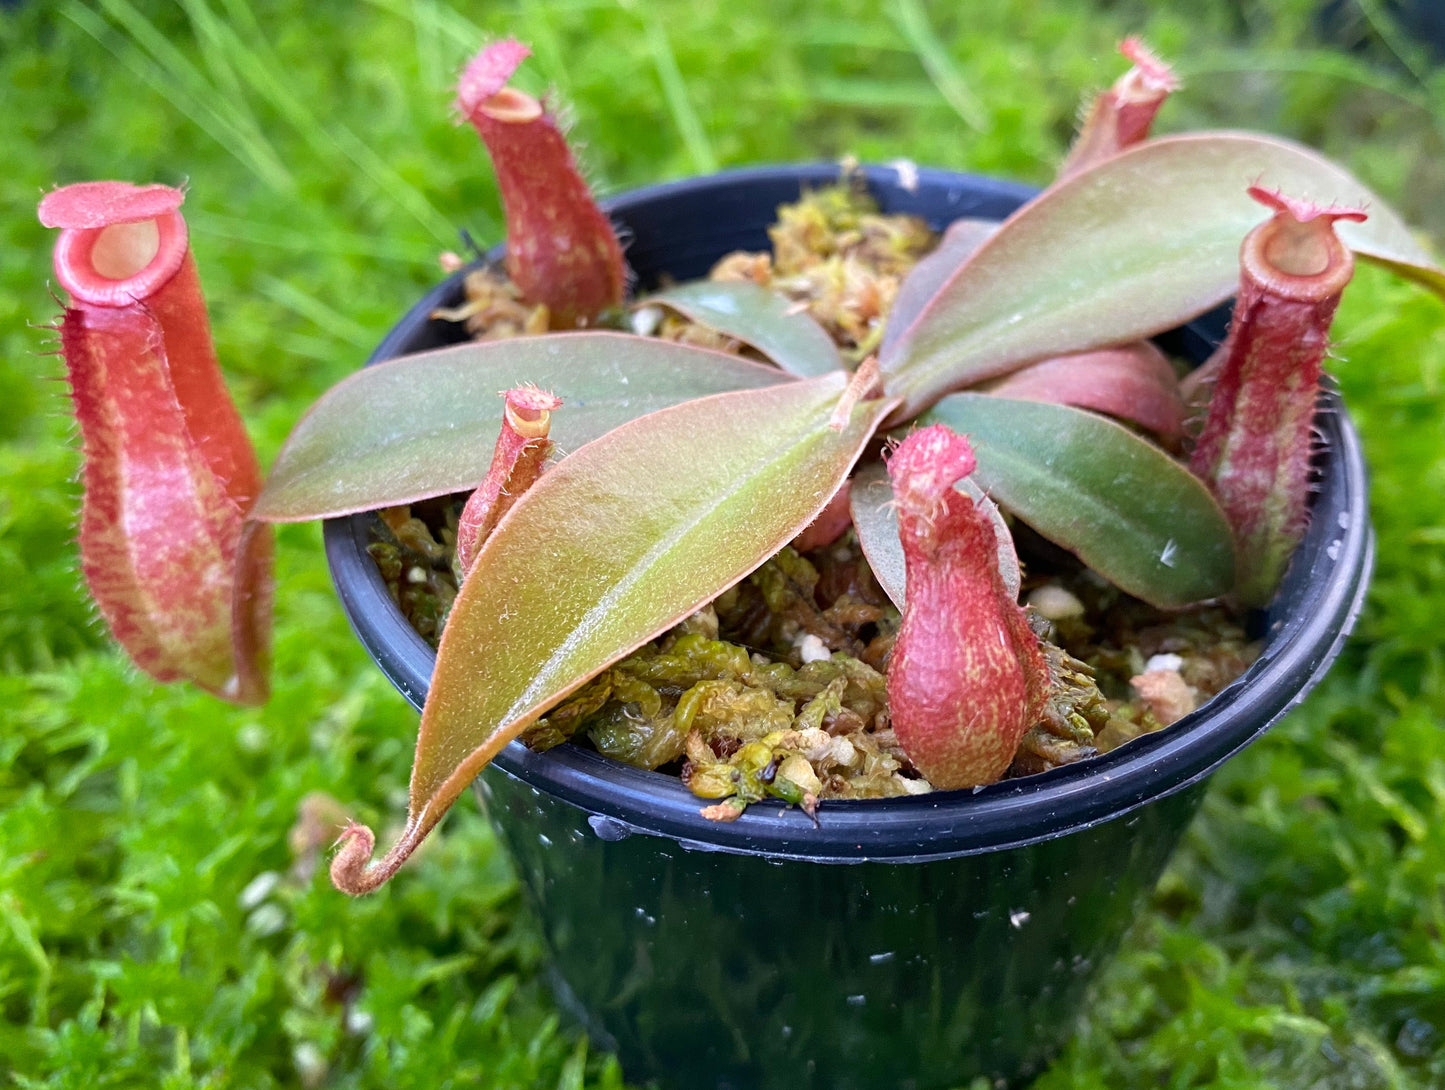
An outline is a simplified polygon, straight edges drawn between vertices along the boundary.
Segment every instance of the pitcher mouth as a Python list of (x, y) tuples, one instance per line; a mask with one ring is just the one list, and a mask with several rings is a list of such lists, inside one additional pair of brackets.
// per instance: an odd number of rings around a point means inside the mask
[(126, 307), (152, 296), (179, 272), (188, 251), (187, 227), (181, 214), (174, 211), (149, 219), (88, 228), (73, 228), (63, 231), (55, 250), (55, 272), (61, 284), (77, 299), (96, 306)]
[(181, 190), (162, 185), (138, 186), (122, 182), (91, 182), (67, 186), (52, 192), (40, 203), (39, 216), (44, 225), (63, 229), (54, 252), (55, 275), (75, 299), (94, 306), (119, 308), (130, 306), (155, 294), (179, 271), (189, 253), (187, 225), (178, 210), (185, 197)]

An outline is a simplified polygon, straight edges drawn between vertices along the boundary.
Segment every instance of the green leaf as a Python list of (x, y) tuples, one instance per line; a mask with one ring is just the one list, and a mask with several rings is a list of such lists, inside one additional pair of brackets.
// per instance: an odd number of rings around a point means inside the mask
[(870, 401), (855, 405), (837, 431), (829, 425), (850, 376), (840, 372), (769, 389), (737, 392), (692, 401), (631, 422), (577, 451), (547, 472), (501, 522), (474, 562), (445, 627), (421, 725), (411, 785), (411, 815), (402, 839), (374, 869), (384, 875), (421, 840), (478, 771), (507, 743), (557, 701), (754, 570), (816, 517), (841, 484), (892, 402)]
[(662, 304), (692, 320), (748, 344), (792, 374), (806, 377), (823, 374), (845, 367), (834, 341), (814, 318), (777, 293), (752, 282), (719, 282), (702, 280), (690, 282), (651, 295), (639, 305)]
[[(904, 608), (906, 595), (906, 566), (898, 526), (894, 495), (885, 465), (875, 461), (859, 469), (854, 475), (850, 498), (850, 511), (860, 545), (881, 588), (900, 609)], [(975, 503), (992, 521), (998, 541), (998, 562), (1007, 588), (1016, 600), (1020, 592), (1021, 572), (1011, 534), (998, 507), (974, 482), (971, 476), (955, 486), (973, 499)]]
[(769, 386), (791, 381), (776, 369), (710, 350), (611, 332), (562, 334), (459, 345), (378, 364), (352, 374), (324, 394), (295, 427), (277, 459), (251, 517), (265, 521), (302, 521), (411, 502), (427, 497), (471, 490), (485, 477), (502, 421), (502, 391), (529, 382), (561, 396), (564, 405), (551, 415), (551, 437), (561, 455), (639, 416), (689, 400), (725, 391)]
[(1089, 412), (1051, 403), (1019, 401), (978, 394), (957, 394), (944, 398), (920, 418), (919, 425), (941, 422), (971, 438), (979, 464), (973, 479), (1002, 505), (1045, 537), (1077, 554), (1089, 567), (1129, 593), (1160, 607), (1175, 607), (1222, 595), (1234, 585), (1233, 539), (1227, 520), (1203, 483), (1163, 451), (1117, 423)]
[(1257, 183), (1321, 202), (1369, 207), (1371, 217), (1363, 224), (1340, 224), (1339, 234), (1353, 249), (1445, 294), (1445, 274), (1413, 239), (1407, 226), (1382, 201), (1348, 173), (1307, 148), (1281, 140), (1238, 132), (1166, 137), (1140, 144), (1050, 189), (1016, 213), (943, 286), (880, 360), (887, 391), (907, 398), (901, 419), (918, 412), (945, 392), (1004, 374), (1024, 363), (1146, 337), (1170, 329), (1222, 302), (1236, 290), (1239, 278), (1238, 250), (1245, 234), (1268, 215), (1245, 191)]
[(915, 264), (901, 282), (890, 310), (879, 350), (880, 357), (889, 357), (893, 353), (894, 345), (909, 328), (928, 303), (971, 255), (998, 230), (1001, 221), (972, 218), (964, 218), (955, 221), (947, 227), (935, 248)]

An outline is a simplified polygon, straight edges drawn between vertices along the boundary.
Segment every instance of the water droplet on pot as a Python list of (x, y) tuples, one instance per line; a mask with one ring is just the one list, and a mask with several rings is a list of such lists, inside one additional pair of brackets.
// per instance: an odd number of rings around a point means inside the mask
[(1009, 921), (1012, 927), (1019, 929), (1030, 919), (1031, 913), (1025, 910), (1012, 910), (1009, 915)]
[(845, 999), (849, 1006), (860, 1007), (866, 1005), (866, 995), (861, 994), (851, 995)]
[(871, 964), (878, 965), (885, 964), (893, 960), (896, 955), (891, 951), (870, 955), (869, 960)]
[(630, 834), (630, 830), (626, 825), (611, 818), (601, 815), (590, 815), (587, 822), (595, 835), (600, 839), (607, 842), (616, 842), (626, 839)]
[(550, 848), (553, 842), (547, 835), (538, 833), (538, 843), (544, 848)]
[(1330, 560), (1334, 561), (1338, 559), (1341, 547), (1341, 542), (1337, 540), (1330, 543), (1326, 549), (1326, 554)]

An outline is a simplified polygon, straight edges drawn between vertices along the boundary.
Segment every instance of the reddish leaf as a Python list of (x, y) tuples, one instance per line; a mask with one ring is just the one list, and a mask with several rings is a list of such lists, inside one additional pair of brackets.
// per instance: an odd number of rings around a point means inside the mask
[(744, 391), (691, 401), (631, 422), (580, 449), (544, 474), (497, 528), (474, 562), (445, 628), (420, 729), (407, 827), (387, 855), (368, 865), (375, 838), (359, 825), (349, 830), (331, 868), (334, 883), (350, 893), (367, 892), (389, 878), (486, 762), (547, 708), (756, 568), (816, 517), (839, 486), (891, 403), (856, 400), (856, 391), (844, 392), (849, 375), (836, 373), (768, 389)]
[(1092, 413), (1062, 405), (1020, 401), (970, 393), (946, 396), (920, 420), (941, 422), (970, 438), (978, 457), (976, 482), (1002, 506), (1047, 538), (1075, 553), (1093, 570), (1135, 596), (1167, 609), (1226, 594), (1234, 581), (1233, 543), (1229, 525), (1205, 484), (1165, 452), (1118, 423)]
[(499, 391), (529, 383), (556, 394), (568, 408), (551, 421), (549, 436), (561, 456), (639, 416), (691, 399), (726, 391), (791, 383), (792, 379), (777, 369), (720, 352), (610, 332), (585, 332), (462, 344), (363, 368), (331, 388), (296, 425), (274, 464), (252, 516), (267, 521), (302, 521), (409, 503), (428, 497), (472, 490), (485, 478), (500, 429), (495, 397)]
[(1340, 236), (1355, 250), (1445, 295), (1445, 274), (1397, 216), (1355, 178), (1309, 149), (1280, 140), (1237, 132), (1164, 137), (1137, 145), (1057, 185), (1014, 214), (943, 286), (880, 358), (886, 390), (907, 399), (897, 419), (913, 416), (946, 392), (1009, 373), (1027, 362), (1124, 343), (1171, 329), (1226, 299), (1237, 287), (1239, 242), (1263, 217), (1244, 189), (1257, 182), (1372, 210), (1368, 223), (1341, 225)]
[(1119, 347), (1051, 359), (1027, 366), (987, 387), (985, 391), (1000, 397), (1067, 404), (1102, 412), (1120, 419), (1136, 423), (1177, 444), (1183, 435), (1184, 404), (1174, 369), (1160, 351), (1150, 343), (1142, 341)]

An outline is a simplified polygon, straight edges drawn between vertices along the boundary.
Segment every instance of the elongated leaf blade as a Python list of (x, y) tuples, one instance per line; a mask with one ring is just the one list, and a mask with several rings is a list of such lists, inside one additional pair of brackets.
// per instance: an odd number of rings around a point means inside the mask
[(774, 388), (731, 393), (689, 402), (632, 422), (580, 449), (547, 472), (500, 524), (474, 562), (445, 628), (421, 725), (411, 788), (411, 815), (403, 845), (419, 841), (486, 761), (552, 704), (752, 571), (814, 519), (834, 494), (892, 402), (874, 401), (856, 405), (841, 430), (828, 426), (848, 376), (840, 372)]
[(1302, 145), (1246, 133), (1213, 133), (1166, 137), (1140, 144), (1052, 188), (1016, 213), (949, 279), (880, 360), (887, 390), (906, 397), (904, 417), (925, 407), (944, 392), (1005, 374), (1023, 363), (1147, 337), (1180, 324), (1229, 298), (1239, 284), (1238, 251), (1244, 235), (1266, 215), (1245, 192), (1254, 183), (1321, 202), (1369, 207), (1366, 223), (1341, 225), (1340, 234), (1358, 253), (1380, 261), (1445, 295), (1445, 274), (1385, 203), (1345, 171)]
[(400, 504), (473, 488), (485, 477), (502, 420), (502, 391), (530, 382), (562, 397), (564, 405), (552, 414), (550, 437), (562, 455), (632, 419), (681, 402), (731, 390), (761, 388), (791, 381), (776, 369), (720, 352), (610, 332), (591, 332), (469, 343), (390, 361), (360, 370), (330, 389), (296, 426), (277, 459), (251, 517), (266, 521), (301, 521)]
[(834, 341), (816, 320), (775, 292), (751, 282), (693, 281), (653, 294), (643, 304), (662, 304), (694, 321), (748, 344), (793, 375), (806, 376), (825, 374), (845, 366)]
[(1160, 607), (1176, 607), (1221, 595), (1232, 589), (1234, 574), (1233, 538), (1227, 520), (1203, 483), (1166, 453), (1119, 424), (1095, 414), (1057, 404), (1021, 401), (978, 394), (955, 394), (944, 398), (920, 418), (920, 424), (941, 422), (971, 438), (979, 464), (973, 479), (1003, 506), (1047, 538), (1075, 553), (1091, 568), (1127, 592)]
[(950, 224), (934, 249), (917, 263), (901, 282), (888, 316), (879, 351), (881, 357), (887, 358), (893, 353), (894, 347), (929, 302), (972, 254), (998, 230), (1001, 221), (965, 218)]
[[(906, 597), (906, 568), (892, 486), (884, 464), (875, 462), (861, 468), (854, 476), (850, 499), (850, 510), (860, 545), (880, 586), (897, 607), (903, 609)], [(999, 542), (998, 559), (1005, 585), (1016, 600), (1020, 592), (1021, 570), (1010, 532), (996, 504), (974, 484), (971, 477), (955, 486), (971, 497), (992, 521)]]

